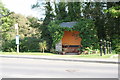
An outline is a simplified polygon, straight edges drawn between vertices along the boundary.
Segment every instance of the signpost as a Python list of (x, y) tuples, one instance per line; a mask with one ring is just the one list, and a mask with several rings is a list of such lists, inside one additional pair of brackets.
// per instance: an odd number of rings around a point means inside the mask
[(16, 36), (16, 41), (17, 49), (17, 53), (19, 53), (19, 33), (18, 28), (18, 24), (19, 23), (15, 24)]
[(16, 35), (16, 39), (17, 49), (17, 53), (19, 53), (19, 35)]

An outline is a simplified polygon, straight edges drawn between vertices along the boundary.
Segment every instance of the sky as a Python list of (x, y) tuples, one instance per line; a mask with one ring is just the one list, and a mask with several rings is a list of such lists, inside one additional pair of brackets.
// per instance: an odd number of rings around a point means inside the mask
[(41, 15), (45, 12), (44, 11), (40, 11), (38, 12), (37, 10), (31, 9), (31, 6), (37, 2), (37, 0), (2, 0), (2, 2), (5, 6), (7, 8), (11, 11), (16, 12), (14, 13), (19, 13), (25, 16), (31, 16), (40, 18), (44, 18), (44, 15)]

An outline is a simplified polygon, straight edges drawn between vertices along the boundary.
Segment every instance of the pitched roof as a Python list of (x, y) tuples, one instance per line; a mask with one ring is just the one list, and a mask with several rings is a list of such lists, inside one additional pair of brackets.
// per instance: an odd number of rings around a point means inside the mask
[(64, 22), (59, 25), (62, 27), (67, 27), (71, 28), (76, 25), (77, 22)]

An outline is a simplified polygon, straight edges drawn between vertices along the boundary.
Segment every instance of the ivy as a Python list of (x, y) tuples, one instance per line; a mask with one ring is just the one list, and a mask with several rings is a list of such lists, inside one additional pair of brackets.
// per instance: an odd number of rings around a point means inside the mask
[(64, 34), (64, 31), (74, 31), (72, 30), (77, 31), (81, 32), (80, 33), (79, 35), (82, 39), (81, 43), (83, 47), (89, 47), (93, 46), (96, 47), (97, 45), (98, 38), (97, 35), (97, 31), (94, 26), (94, 22), (92, 20), (86, 19), (80, 19), (76, 24), (76, 25), (72, 27), (74, 28), (62, 27), (60, 25), (61, 21), (57, 22), (59, 21), (56, 22), (54, 21), (50, 23), (48, 27), (51, 35), (52, 36), (53, 46), (55, 46), (55, 44), (59, 42), (62, 38)]
[(62, 38), (64, 33), (62, 28), (61, 28), (59, 24), (56, 23), (58, 22), (52, 22), (48, 25), (48, 29), (50, 32), (52, 39), (53, 43), (52, 41), (53, 45), (52, 43), (53, 48), (57, 42), (58, 43)]
[(81, 43), (83, 47), (91, 47), (92, 46), (97, 47), (98, 46), (97, 41), (98, 43), (97, 31), (94, 24), (94, 21), (87, 19), (83, 19), (85, 18), (81, 19), (80, 19), (76, 25), (74, 26), (74, 30), (78, 31), (81, 33), (79, 35), (82, 39)]

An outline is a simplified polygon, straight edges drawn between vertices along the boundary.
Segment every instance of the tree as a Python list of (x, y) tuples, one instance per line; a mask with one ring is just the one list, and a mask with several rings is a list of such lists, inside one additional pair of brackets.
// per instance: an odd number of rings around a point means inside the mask
[(39, 34), (39, 32), (37, 28), (33, 28), (36, 26), (34, 25), (33, 27), (33, 24), (39, 25), (39, 22), (38, 24), (36, 20), (36, 23), (34, 20), (34, 23), (29, 21), (31, 20), (29, 19), (24, 16), (20, 14), (13, 14), (10, 16), (14, 19), (15, 23), (18, 23), (19, 29), (19, 34), (21, 39), (25, 37), (31, 37)]
[(43, 2), (43, 5), (39, 5), (40, 1), (39, 1), (36, 3), (40, 6), (34, 6), (34, 8), (38, 8), (38, 9), (42, 6), (44, 6), (45, 13), (45, 17), (43, 21), (43, 23), (39, 28), (41, 31), (41, 38), (47, 42), (48, 49), (47, 47), (48, 51), (50, 51), (52, 44), (52, 38), (48, 29), (48, 27), (49, 23), (53, 20), (54, 16), (53, 9), (51, 3), (52, 2), (47, 2), (47, 0), (44, 4)]
[[(43, 21), (43, 25), (41, 26), (43, 37), (43, 38), (47, 38), (45, 39), (49, 41), (48, 42), (50, 45), (54, 41), (52, 36), (54, 35), (50, 34), (48, 26), (51, 22), (52, 21), (65, 22), (69, 21), (67, 22), (74, 21), (79, 21), (79, 19), (83, 18), (88, 19), (94, 21), (95, 29), (97, 33), (98, 39), (103, 39), (107, 40), (112, 41), (112, 46), (115, 42), (113, 41), (118, 41), (115, 38), (116, 35), (117, 37), (120, 33), (120, 27), (118, 26), (119, 24), (119, 20), (120, 22), (119, 18), (119, 2), (80, 2), (82, 3), (78, 2), (58, 2), (56, 3), (55, 1), (53, 5), (50, 5), (53, 3), (49, 2), (46, 2), (45, 10), (45, 14), (46, 16), (44, 20)], [(105, 13), (104, 11), (105, 9), (109, 9), (108, 10), (109, 13)], [(54, 12), (55, 16), (52, 15)], [(87, 34), (89, 36), (93, 36), (88, 34)], [(45, 32), (43, 31), (47, 31), (47, 33)], [(112, 16), (114, 15), (115, 17)], [(118, 7), (116, 7), (117, 5)], [(113, 47), (115, 47), (114, 45)], [(52, 8), (54, 9), (51, 9)]]
[(55, 7), (55, 15), (56, 13), (55, 18), (57, 20), (66, 20), (67, 14), (66, 7), (66, 3), (64, 2), (60, 2), (57, 4), (58, 3), (54, 3)]
[(94, 2), (86, 2), (82, 5), (84, 6), (83, 9), (83, 17), (89, 19), (93, 20), (94, 22), (95, 20), (95, 26), (97, 30), (97, 34), (99, 39), (105, 39), (106, 35), (105, 34), (105, 25), (104, 27), (105, 23), (104, 25), (105, 20), (105, 16), (104, 18), (105, 14), (103, 12), (103, 5), (106, 5), (104, 3), (98, 2), (92, 3)]
[(9, 28), (13, 25), (13, 21), (11, 17), (10, 18), (10, 14), (12, 14), (7, 8), (6, 9), (2, 3), (0, 3), (0, 27), (1, 31), (0, 32), (2, 33), (7, 31), (11, 29)]
[(12, 14), (8, 9), (4, 7), (4, 6), (0, 1), (0, 43), (1, 47), (0, 45), (0, 51), (1, 51), (3, 47), (2, 48), (3, 43), (9, 39), (10, 39), (11, 36), (6, 32), (10, 32), (14, 29), (13, 28), (12, 26), (14, 22), (12, 18), (11, 19), (11, 14)]
[(79, 21), (74, 27), (75, 30), (80, 32), (79, 36), (82, 38), (81, 44), (83, 45), (83, 48), (87, 47), (91, 47), (92, 46), (94, 48), (98, 48), (98, 37), (96, 28), (94, 24), (94, 21), (93, 21), (89, 19), (83, 19), (85, 18), (79, 20)]
[(27, 17), (27, 18), (30, 23), (30, 25), (28, 26), (35, 28), (39, 28), (42, 23), (42, 21), (41, 21), (37, 18), (30, 16)]
[(54, 1), (55, 9), (55, 15), (56, 13), (55, 18), (57, 20), (62, 20), (66, 22), (67, 21), (75, 21), (80, 19), (81, 15), (81, 3), (79, 2), (63, 2), (55, 3)]
[(120, 17), (120, 6), (114, 6), (110, 8), (105, 12), (109, 12), (112, 16), (117, 18)]
[(108, 3), (107, 2), (108, 6), (107, 10), (105, 10), (106, 13), (108, 18), (107, 25), (108, 29), (107, 27), (108, 32), (107, 30), (108, 37), (111, 39), (112, 45), (112, 49), (116, 51), (116, 53), (119, 53), (120, 49), (120, 35), (119, 37), (120, 34), (120, 30), (119, 32), (120, 28), (119, 24), (120, 22), (120, 8), (119, 4), (120, 2), (115, 2), (117, 3)]
[(7, 8), (6, 9), (0, 0), (0, 18), (5, 17), (10, 15), (11, 13)]
[(48, 29), (52, 38), (52, 43), (51, 43), (54, 50), (56, 43), (57, 43), (62, 39), (64, 32), (63, 33), (64, 30), (61, 26), (60, 28), (60, 24), (59, 26), (60, 22), (54, 21), (53, 21), (48, 25)]
[[(3, 43), (2, 41), (3, 45), (2, 44), (3, 48), (2, 50), (5, 51), (14, 51), (16, 50), (15, 41), (16, 31), (15, 33), (14, 24), (17, 23), (18, 23), (19, 28), (20, 42), (20, 51), (24, 52), (25, 51), (37, 51), (39, 42), (41, 41), (39, 40), (41, 36), (40, 31), (38, 31), (38, 28), (34, 27), (38, 25), (39, 27), (39, 22), (38, 24), (36, 19), (35, 21), (33, 19), (32, 21), (33, 21), (34, 21), (34, 23), (35, 24), (37, 25), (34, 25), (33, 24), (30, 19), (29, 17), (29, 19), (24, 16), (23, 15), (14, 13), (15, 14), (12, 14), (6, 17), (9, 17), (10, 17), (10, 18), (12, 22), (9, 21), (9, 23), (8, 21), (9, 19), (7, 18), (7, 20), (5, 16), (4, 18), (1, 19), (4, 20), (5, 20), (3, 24), (2, 25), (2, 29), (6, 30), (2, 33)], [(7, 23), (9, 27), (7, 28), (5, 27), (6, 25)], [(31, 17), (31, 19), (33, 18), (34, 19), (36, 18)], [(31, 43), (34, 42), (34, 44)], [(28, 45), (29, 43), (29, 47)]]
[(41, 42), (39, 44), (41, 52), (42, 50), (44, 54), (44, 52), (47, 48), (47, 46), (46, 41)]
[(67, 4), (68, 10), (68, 14), (67, 12), (68, 17), (67, 15), (68, 21), (76, 21), (80, 19), (81, 17), (81, 11), (82, 13), (81, 8), (81, 3), (79, 2), (68, 2)]

